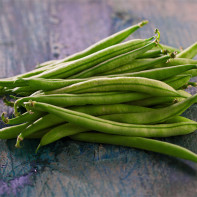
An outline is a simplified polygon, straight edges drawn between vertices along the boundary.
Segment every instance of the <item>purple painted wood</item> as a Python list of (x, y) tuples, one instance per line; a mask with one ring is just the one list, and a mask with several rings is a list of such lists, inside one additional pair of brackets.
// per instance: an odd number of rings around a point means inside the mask
[[(150, 24), (132, 35), (131, 38), (143, 38), (152, 36), (155, 26), (161, 30), (161, 42), (178, 47), (186, 47), (197, 40), (196, 34), (197, 30), (197, 2), (193, 0), (168, 0), (164, 1), (152, 0), (148, 1), (142, 0), (106, 0), (41, 0), (0, 0), (0, 78), (6, 77), (32, 70), (36, 64), (51, 59), (62, 58), (68, 55), (81, 50), (99, 40), (115, 32), (145, 19), (150, 20)], [(197, 167), (194, 163), (173, 158), (154, 153), (116, 146), (82, 143), (64, 139), (43, 148), (37, 155), (34, 153), (38, 140), (25, 140), (23, 149), (14, 149), (15, 140), (0, 141), (0, 196), (126, 196), (197, 196)], [(196, 139), (197, 133), (191, 135), (171, 138), (166, 140), (186, 147), (197, 153)], [(196, 121), (197, 105), (194, 105), (183, 114)], [(0, 100), (0, 112), (7, 111), (10, 115), (12, 110), (4, 106)], [(195, 88), (188, 91), (195, 93)]]

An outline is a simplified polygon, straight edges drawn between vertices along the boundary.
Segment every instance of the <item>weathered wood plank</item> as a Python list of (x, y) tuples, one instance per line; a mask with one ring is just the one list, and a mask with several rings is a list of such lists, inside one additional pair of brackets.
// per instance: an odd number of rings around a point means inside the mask
[[(155, 26), (160, 29), (163, 43), (179, 47), (186, 47), (197, 40), (196, 31), (197, 11), (197, 2), (192, 0), (183, 1), (173, 0), (162, 1), (154, 0), (147, 1), (143, 0), (124, 0), (120, 1), (116, 0), (49, 0), (0, 0), (0, 77), (8, 77), (33, 69), (36, 63), (56, 58), (60, 58), (78, 51), (111, 34), (143, 19), (150, 19), (150, 24), (130, 37), (139, 38), (152, 36)], [(14, 149), (15, 140), (0, 141), (0, 196), (7, 196), (130, 196), (196, 196), (197, 176), (197, 167), (194, 163), (144, 151), (128, 148), (104, 145), (81, 143), (63, 139), (58, 142), (41, 149), (37, 156), (34, 152), (38, 142), (37, 140), (25, 140), (23, 149)], [(168, 139), (168, 141), (182, 145), (197, 153), (196, 139), (197, 133)], [(183, 114), (196, 121), (197, 105), (194, 105)], [(0, 107), (0, 112), (5, 111), (11, 112), (9, 108), (4, 107), (1, 100)], [(197, 90), (192, 88), (193, 94)]]

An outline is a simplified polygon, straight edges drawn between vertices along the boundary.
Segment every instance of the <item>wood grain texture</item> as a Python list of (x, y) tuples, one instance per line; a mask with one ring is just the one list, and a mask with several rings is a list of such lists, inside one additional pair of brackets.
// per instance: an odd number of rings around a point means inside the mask
[[(97, 41), (111, 34), (138, 22), (144, 19), (150, 20), (150, 24), (132, 35), (131, 38), (143, 38), (152, 36), (154, 28), (158, 27), (161, 32), (162, 43), (178, 47), (186, 47), (197, 40), (197, 2), (193, 0), (148, 0), (120, 0), (41, 0), (0, 0), (0, 78), (16, 75), (33, 69), (36, 63), (63, 57), (83, 49)], [(197, 195), (197, 165), (191, 162), (136, 149), (115, 146), (84, 143), (63, 139), (44, 148), (36, 155), (35, 150), (39, 140), (25, 140), (22, 149), (14, 149), (15, 140), (0, 141), (0, 196), (38, 196), (42, 197), (47, 196), (104, 196), (139, 196), (145, 197), (154, 196), (193, 197)], [(196, 143), (197, 133), (163, 140), (184, 146), (197, 153), (197, 147)], [(197, 105), (193, 105), (183, 115), (197, 121)], [(0, 100), (0, 112), (6, 111), (11, 115), (12, 110), (4, 106)], [(187, 90), (193, 93), (197, 92), (196, 88)]]

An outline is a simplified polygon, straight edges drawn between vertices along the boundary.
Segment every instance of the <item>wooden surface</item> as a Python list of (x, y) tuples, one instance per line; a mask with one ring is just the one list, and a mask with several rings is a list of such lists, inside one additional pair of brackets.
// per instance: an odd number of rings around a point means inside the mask
[[(52, 59), (61, 58), (78, 51), (109, 35), (144, 19), (150, 20), (150, 24), (132, 35), (131, 38), (145, 38), (153, 35), (154, 28), (158, 27), (161, 32), (161, 39), (164, 44), (169, 44), (176, 47), (186, 47), (197, 40), (197, 0), (148, 0), (102, 0), (0, 0), (0, 78), (16, 75), (33, 69), (35, 64)], [(114, 146), (83, 143), (64, 139), (43, 148), (36, 156), (34, 152), (39, 140), (25, 140), (22, 149), (14, 149), (15, 140), (0, 140), (0, 196), (50, 196), (103, 196), (137, 196), (144, 197), (155, 196), (192, 197), (197, 196), (197, 165), (191, 162), (136, 149)], [(197, 147), (196, 142), (197, 134), (196, 132), (187, 136), (170, 138), (165, 140), (184, 146), (197, 153)], [(193, 105), (183, 115), (197, 121), (197, 105)], [(3, 105), (1, 99), (0, 104), (0, 112), (7, 111), (11, 116), (12, 110)], [(195, 93), (197, 89), (193, 88), (190, 92)]]

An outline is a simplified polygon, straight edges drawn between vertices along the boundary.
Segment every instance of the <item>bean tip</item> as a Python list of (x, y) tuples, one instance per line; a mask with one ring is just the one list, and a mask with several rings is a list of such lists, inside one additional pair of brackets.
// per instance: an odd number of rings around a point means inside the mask
[(159, 43), (160, 39), (160, 31), (156, 28), (154, 33), (157, 34), (156, 37), (157, 42)]
[(2, 121), (6, 124), (8, 124), (9, 120), (7, 116), (6, 118), (5, 115), (8, 113), (4, 112), (3, 112), (1, 116)]
[(21, 147), (20, 142), (23, 141), (23, 138), (20, 133), (19, 136), (18, 135), (17, 140), (15, 146), (16, 148), (20, 148)]
[(171, 53), (170, 56), (170, 57), (174, 59), (176, 57), (177, 53), (177, 51), (175, 51)]
[(140, 28), (149, 23), (149, 21), (147, 20), (143, 20), (145, 21), (140, 22), (139, 25)]
[(40, 143), (36, 149), (35, 153), (37, 154), (37, 153), (41, 146), (41, 145)]

